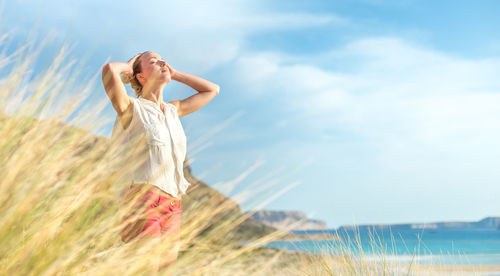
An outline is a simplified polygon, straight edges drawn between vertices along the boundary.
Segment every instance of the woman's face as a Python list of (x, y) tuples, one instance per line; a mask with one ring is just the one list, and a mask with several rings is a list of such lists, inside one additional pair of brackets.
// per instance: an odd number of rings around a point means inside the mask
[(170, 82), (171, 78), (170, 71), (166, 65), (167, 63), (163, 60), (159, 54), (152, 52), (146, 52), (140, 57), (141, 67), (142, 72), (137, 74), (137, 77), (143, 86), (147, 83), (151, 81), (158, 83), (166, 84), (166, 83)]

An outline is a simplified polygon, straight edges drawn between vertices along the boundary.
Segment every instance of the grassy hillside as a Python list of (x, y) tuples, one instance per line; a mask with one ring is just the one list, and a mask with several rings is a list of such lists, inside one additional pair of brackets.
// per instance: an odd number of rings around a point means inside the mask
[[(214, 229), (214, 226), (223, 222), (234, 221), (239, 221), (224, 237), (223, 242), (230, 242), (239, 243), (256, 239), (277, 231), (277, 229), (258, 222), (249, 217), (244, 216), (239, 205), (231, 199), (225, 196), (202, 181), (193, 176), (188, 159), (187, 157), (184, 163), (184, 173), (186, 178), (192, 185), (189, 186), (187, 193), (183, 198), (183, 208), (187, 213), (191, 209), (198, 208), (194, 206), (203, 202), (203, 209), (215, 211), (211, 222), (206, 224), (204, 229), (200, 231), (200, 235), (207, 233)], [(12, 117), (0, 112), (0, 124), (6, 126), (6, 125), (19, 126), (15, 131), (15, 137), (21, 137), (31, 130), (36, 128), (45, 127), (50, 129), (50, 133), (58, 136), (56, 139), (60, 142), (68, 141), (77, 137), (84, 137), (72, 153), (71, 159), (78, 160), (78, 158), (88, 154), (92, 151), (98, 150), (103, 151), (94, 153), (95, 158), (104, 155), (106, 150), (111, 142), (109, 138), (101, 136), (94, 135), (83, 129), (57, 122), (41, 120), (34, 118), (22, 117), (20, 118)], [(16, 147), (11, 144), (7, 144), (6, 147)], [(56, 173), (59, 175), (63, 171)], [(125, 188), (126, 183), (122, 184)], [(286, 235), (289, 237), (295, 235)]]

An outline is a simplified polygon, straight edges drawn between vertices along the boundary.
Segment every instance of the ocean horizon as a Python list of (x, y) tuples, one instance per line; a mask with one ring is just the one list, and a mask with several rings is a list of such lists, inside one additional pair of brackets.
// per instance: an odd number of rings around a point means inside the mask
[(418, 229), (370, 229), (357, 229), (293, 231), (291, 232), (299, 235), (316, 234), (325, 234), (331, 236), (331, 239), (283, 241), (267, 242), (266, 247), (317, 254), (346, 255), (352, 256), (354, 260), (407, 264), (454, 265), (500, 265), (500, 231), (495, 229), (454, 230)]

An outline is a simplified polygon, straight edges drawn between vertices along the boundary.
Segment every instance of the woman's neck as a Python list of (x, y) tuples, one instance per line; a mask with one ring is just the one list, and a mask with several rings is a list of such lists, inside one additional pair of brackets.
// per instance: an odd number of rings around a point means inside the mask
[(159, 87), (147, 87), (147, 85), (143, 88), (143, 92), (141, 96), (142, 97), (146, 99), (150, 100), (160, 105), (163, 100), (163, 86)]

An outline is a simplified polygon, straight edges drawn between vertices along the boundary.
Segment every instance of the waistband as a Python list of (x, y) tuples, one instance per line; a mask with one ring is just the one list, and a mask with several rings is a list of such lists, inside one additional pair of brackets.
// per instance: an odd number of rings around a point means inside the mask
[(164, 197), (174, 201), (179, 201), (183, 200), (181, 198), (177, 198), (170, 194), (151, 184), (147, 183), (136, 183), (132, 182), (130, 186), (130, 190), (134, 190), (139, 191), (143, 189), (145, 189), (146, 194), (147, 193), (153, 193)]

